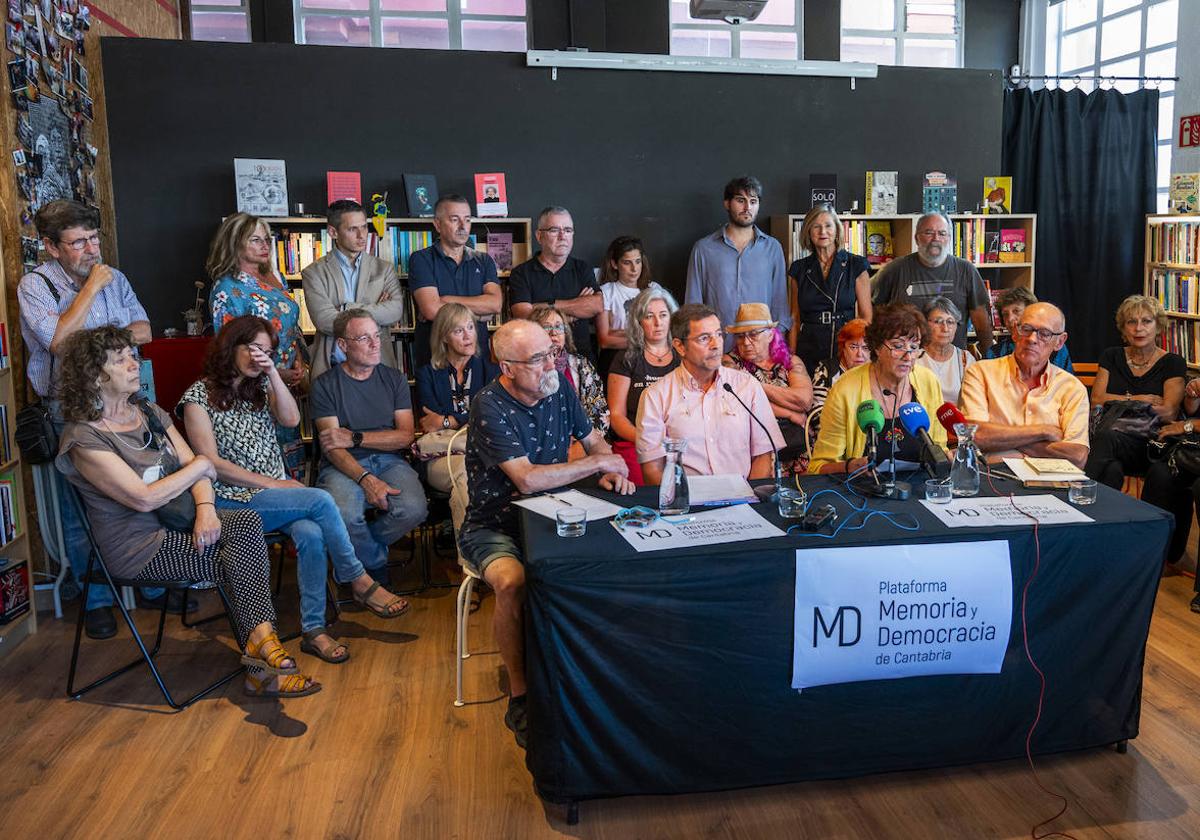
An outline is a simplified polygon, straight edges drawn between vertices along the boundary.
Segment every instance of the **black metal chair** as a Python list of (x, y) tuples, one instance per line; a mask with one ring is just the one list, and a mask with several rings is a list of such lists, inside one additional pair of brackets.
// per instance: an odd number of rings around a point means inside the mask
[[(153, 580), (112, 576), (98, 548), (86, 510), (75, 488), (71, 487), (68, 491), (75, 495), (74, 501), (79, 506), (82, 521), (90, 546), (88, 565), (83, 582), (83, 589), (68, 676), (67, 695), (73, 699), (79, 699), (92, 690), (144, 663), (148, 666), (153, 679), (168, 705), (176, 711), (183, 710), (199, 699), (220, 688), (243, 673), (243, 669), (239, 667), (182, 700), (177, 700), (167, 686), (154, 659), (160, 650), (167, 612), (166, 598), (160, 613), (154, 645), (149, 650), (120, 595), (120, 588), (126, 586), (163, 588), (169, 590), (181, 590), (185, 593), (196, 585), (211, 582), (190, 580)], [(87, 599), (91, 585), (107, 585), (120, 612), (140, 652), (140, 657), (79, 688), (75, 684), (85, 618)], [(232, 608), (224, 591), (214, 584), (224, 608), (224, 614), (236, 639), (238, 634)]]

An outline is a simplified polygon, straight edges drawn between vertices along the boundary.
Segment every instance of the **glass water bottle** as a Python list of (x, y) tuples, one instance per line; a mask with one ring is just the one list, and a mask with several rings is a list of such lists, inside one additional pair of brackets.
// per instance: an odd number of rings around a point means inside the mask
[(980, 487), (980, 475), (979, 454), (974, 439), (978, 427), (976, 424), (958, 423), (953, 427), (959, 440), (951, 471), (950, 479), (953, 495), (957, 497), (970, 497), (978, 494)]
[(689, 509), (689, 490), (687, 476), (681, 462), (682, 455), (687, 445), (687, 441), (667, 438), (662, 441), (666, 456), (659, 496), (659, 512), (664, 515), (675, 515), (686, 514)]

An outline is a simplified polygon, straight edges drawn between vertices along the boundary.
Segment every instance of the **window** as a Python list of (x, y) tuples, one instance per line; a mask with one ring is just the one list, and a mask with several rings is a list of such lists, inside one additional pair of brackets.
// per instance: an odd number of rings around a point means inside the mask
[(841, 60), (892, 65), (958, 68), (963, 66), (963, 28), (964, 0), (841, 0)]
[[(1096, 89), (1096, 81), (1082, 77), (1096, 76), (1131, 77), (1135, 78), (1101, 83), (1126, 92), (1136, 91), (1142, 85), (1137, 76), (1174, 76), (1179, 9), (1179, 0), (1062, 0), (1047, 9), (1045, 74), (1081, 77), (1078, 87), (1086, 92)], [(1158, 212), (1166, 212), (1169, 186), (1173, 140), (1175, 82), (1157, 83), (1160, 94), (1158, 138), (1157, 199)]]
[(192, 40), (238, 42), (250, 42), (250, 37), (248, 4), (249, 0), (196, 0), (190, 7), (191, 36)]
[(734, 26), (722, 21), (696, 20), (690, 17), (688, 0), (669, 0), (670, 26), (670, 55), (684, 56), (796, 60), (801, 58), (802, 30), (802, 0), (771, 0), (754, 22)]
[(296, 42), (306, 44), (523, 52), (527, 50), (526, 0), (293, 0), (295, 6)]

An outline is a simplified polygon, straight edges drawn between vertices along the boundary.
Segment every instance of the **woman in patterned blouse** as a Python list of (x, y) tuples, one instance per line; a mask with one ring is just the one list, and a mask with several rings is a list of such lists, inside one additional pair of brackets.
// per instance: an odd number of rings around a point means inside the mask
[[(224, 220), (211, 243), (206, 269), (213, 282), (209, 300), (215, 335), (233, 318), (249, 314), (266, 320), (280, 339), (273, 360), (283, 382), (297, 394), (303, 389), (308, 377), (308, 352), (299, 323), (300, 311), (287, 286), (274, 272), (270, 228), (262, 219), (245, 213), (235, 213)], [(302, 477), (304, 453), (298, 430), (281, 429), (277, 433), (289, 474), (294, 478)]]
[(609, 409), (604, 386), (594, 366), (586, 357), (576, 353), (572, 334), (560, 312), (550, 304), (537, 304), (532, 309), (528, 318), (542, 326), (549, 336), (553, 350), (556, 354), (556, 368), (574, 388), (594, 427), (607, 435), (610, 427)]
[(409, 604), (376, 584), (357, 558), (336, 504), (326, 491), (308, 487), (286, 476), (275, 427), (295, 428), (300, 420), (298, 406), (274, 362), (278, 340), (269, 322), (250, 314), (229, 320), (208, 349), (204, 376), (185, 392), (175, 413), (182, 416), (192, 447), (215, 463), (217, 478), (213, 483), (219, 508), (250, 508), (260, 513), (265, 531), (281, 530), (292, 538), (298, 554), (297, 573), (301, 603), (302, 650), (329, 662), (343, 662), (350, 656), (345, 642), (336, 641), (324, 625), (327, 551), (338, 581), (350, 584), (354, 599), (380, 617), (395, 618), (408, 610)]

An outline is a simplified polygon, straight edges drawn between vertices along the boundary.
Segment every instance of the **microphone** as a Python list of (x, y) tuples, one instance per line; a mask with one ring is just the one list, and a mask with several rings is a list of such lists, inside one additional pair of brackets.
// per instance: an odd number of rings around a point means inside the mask
[(918, 438), (921, 444), (921, 461), (930, 477), (938, 479), (948, 478), (950, 473), (950, 463), (946, 452), (932, 440), (928, 433), (930, 422), (928, 414), (923, 406), (916, 402), (909, 402), (899, 408), (898, 418), (905, 432)]
[(782, 485), (782, 471), (779, 453), (772, 436), (765, 426), (735, 392), (729, 382), (724, 382), (723, 387), (746, 411), (765, 433), (772, 448), (774, 459), (774, 486), (770, 487), (765, 485), (753, 488), (755, 493), (761, 500), (777, 500), (779, 489)]
[[(886, 481), (881, 484), (877, 475), (875, 459), (869, 454), (869, 481), (859, 480), (852, 485), (857, 492), (865, 496), (897, 500), (909, 499), (912, 487), (906, 482), (899, 482), (895, 480), (896, 436), (893, 432), (891, 438), (891, 446), (890, 461), (891, 469)], [(879, 402), (872, 399), (860, 404), (857, 415), (861, 429), (863, 428), (864, 406), (873, 405), (879, 413), (878, 420), (880, 432), (885, 424), (882, 407)], [(897, 394), (886, 388), (882, 388), (882, 395), (898, 399)], [(868, 433), (869, 442), (870, 446), (870, 433)]]
[(882, 407), (879, 402), (873, 399), (868, 399), (860, 403), (857, 409), (856, 418), (859, 429), (867, 435), (867, 456), (870, 467), (874, 467), (877, 463), (878, 455), (877, 451), (878, 435), (883, 431), (884, 423), (884, 416)]
[(954, 428), (956, 424), (965, 424), (967, 421), (955, 404), (946, 401), (936, 412), (936, 417), (949, 435), (957, 436)]

